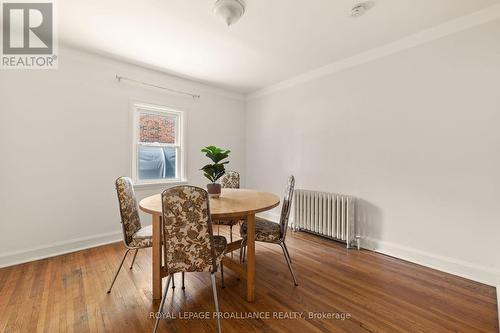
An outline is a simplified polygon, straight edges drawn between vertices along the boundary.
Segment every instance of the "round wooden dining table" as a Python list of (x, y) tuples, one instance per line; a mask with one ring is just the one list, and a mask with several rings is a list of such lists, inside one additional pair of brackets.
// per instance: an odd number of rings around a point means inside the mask
[[(279, 205), (280, 202), (279, 197), (271, 193), (245, 189), (223, 189), (219, 198), (210, 198), (210, 212), (212, 220), (243, 219), (247, 220), (247, 258), (245, 263), (241, 264), (233, 260), (227, 256), (224, 257), (223, 262), (224, 266), (234, 271), (242, 278), (246, 281), (247, 292), (246, 298), (249, 303), (255, 301), (255, 214), (261, 212), (271, 209)], [(166, 276), (162, 266), (161, 241), (161, 221), (162, 211), (161, 194), (158, 194), (142, 199), (139, 204), (140, 210), (152, 215), (153, 242), (152, 253), (152, 283), (153, 299), (161, 299), (162, 293), (162, 277)], [(241, 243), (240, 239), (228, 244), (226, 249), (226, 253), (239, 250)]]

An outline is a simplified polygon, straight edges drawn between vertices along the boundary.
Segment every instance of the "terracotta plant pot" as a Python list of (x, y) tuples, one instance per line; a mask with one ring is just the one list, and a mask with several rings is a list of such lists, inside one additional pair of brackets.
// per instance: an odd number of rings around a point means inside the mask
[(207, 184), (207, 189), (208, 193), (211, 198), (217, 198), (220, 196), (221, 192), (221, 184), (217, 183), (209, 183), (211, 184)]

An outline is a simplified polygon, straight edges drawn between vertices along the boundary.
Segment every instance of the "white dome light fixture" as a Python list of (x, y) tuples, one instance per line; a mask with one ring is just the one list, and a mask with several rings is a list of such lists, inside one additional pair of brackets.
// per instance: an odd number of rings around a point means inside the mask
[(357, 18), (355, 17), (359, 17), (366, 13), (366, 11), (370, 10), (375, 5), (374, 1), (365, 1), (363, 2), (356, 2), (352, 8), (350, 13), (352, 17)]
[(237, 22), (241, 18), (245, 11), (245, 7), (243, 3), (239, 0), (217, 0), (214, 5), (214, 14), (222, 20), (229, 26)]

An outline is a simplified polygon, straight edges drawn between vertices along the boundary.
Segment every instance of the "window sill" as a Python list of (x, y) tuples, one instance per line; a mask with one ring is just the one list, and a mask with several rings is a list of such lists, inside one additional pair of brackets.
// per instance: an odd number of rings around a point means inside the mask
[(150, 188), (164, 187), (166, 186), (170, 187), (171, 186), (181, 185), (188, 184), (187, 178), (182, 180), (169, 180), (160, 182), (142, 183), (135, 183), (133, 187), (137, 189)]

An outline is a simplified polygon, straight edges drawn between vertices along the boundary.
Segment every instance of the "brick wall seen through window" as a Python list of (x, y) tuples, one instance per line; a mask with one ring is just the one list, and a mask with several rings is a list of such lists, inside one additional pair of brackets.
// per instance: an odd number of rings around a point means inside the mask
[(171, 117), (153, 114), (141, 113), (139, 121), (140, 121), (140, 142), (147, 142), (152, 143), (156, 142), (160, 143), (175, 144), (175, 119), (171, 118)]

